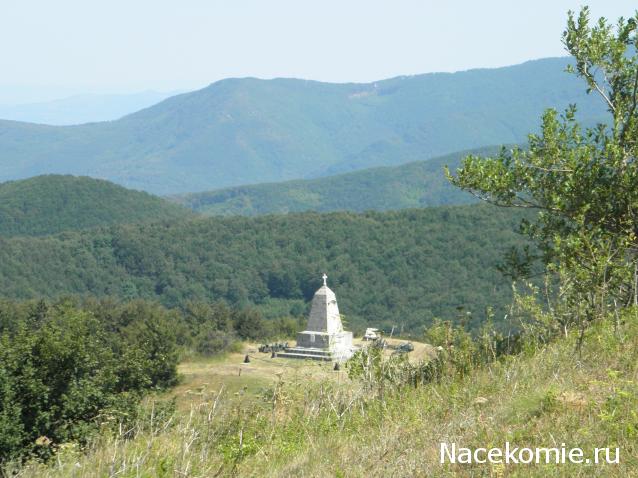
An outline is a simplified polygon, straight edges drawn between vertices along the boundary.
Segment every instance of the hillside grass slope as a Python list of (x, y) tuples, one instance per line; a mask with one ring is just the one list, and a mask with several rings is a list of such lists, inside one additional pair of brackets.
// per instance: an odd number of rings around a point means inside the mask
[(38, 236), (57, 233), (62, 231), (83, 229), (114, 224), (176, 219), (182, 217), (189, 217), (193, 214), (185, 208), (169, 203), (163, 199), (144, 192), (129, 190), (104, 180), (66, 175), (46, 175), (23, 180), (0, 183), (0, 236), (14, 236), (21, 235)]
[[(116, 473), (120, 476), (284, 476), (317, 477), (331, 476), (464, 477), (484, 476), (541, 477), (629, 477), (638, 474), (638, 423), (635, 412), (638, 402), (638, 330), (634, 316), (626, 322), (616, 329), (608, 321), (590, 328), (580, 353), (575, 352), (576, 334), (554, 342), (527, 348), (521, 353), (479, 368), (464, 376), (444, 377), (440, 382), (398, 389), (373, 390), (347, 378), (344, 372), (334, 372), (331, 378), (308, 380), (309, 373), (291, 374), (256, 392), (249, 373), (234, 378), (248, 388), (229, 393), (224, 387), (201, 387), (190, 392), (191, 407), (167, 415), (157, 403), (148, 405), (147, 416), (132, 431), (132, 439), (105, 433), (83, 452), (72, 445), (63, 445), (57, 460), (48, 465), (32, 464), (21, 470), (21, 477), (103, 476)], [(619, 447), (619, 464), (505, 464), (440, 465), (440, 442), (453, 443), (465, 447), (504, 447), (505, 440), (518, 447), (581, 447), (589, 458), (595, 447)], [(207, 366), (214, 374), (217, 364)]]

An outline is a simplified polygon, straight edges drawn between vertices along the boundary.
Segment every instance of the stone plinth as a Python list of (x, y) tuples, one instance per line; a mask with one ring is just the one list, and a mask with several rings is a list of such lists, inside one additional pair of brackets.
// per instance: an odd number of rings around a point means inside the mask
[(341, 361), (346, 360), (352, 356), (352, 332), (346, 331), (331, 334), (324, 332), (304, 331), (297, 334), (297, 343), (296, 347), (287, 348), (285, 352), (277, 354), (278, 356), (292, 358), (310, 358), (320, 360), (330, 360)]

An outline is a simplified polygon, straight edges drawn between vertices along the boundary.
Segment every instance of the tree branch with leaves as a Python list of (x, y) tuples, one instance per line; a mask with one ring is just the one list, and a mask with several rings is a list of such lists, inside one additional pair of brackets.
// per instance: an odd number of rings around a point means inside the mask
[(565, 289), (561, 296), (574, 303), (585, 303), (588, 316), (606, 315), (609, 304), (626, 304), (637, 301), (636, 278), (638, 218), (638, 166), (636, 159), (638, 132), (637, 98), (638, 94), (638, 38), (637, 34), (638, 12), (631, 18), (611, 24), (604, 18), (592, 23), (588, 7), (583, 7), (578, 15), (569, 12), (563, 43), (575, 62), (566, 71), (583, 79), (589, 93), (596, 93), (606, 105), (610, 121), (587, 129), (578, 122), (576, 105), (572, 105), (561, 114), (551, 108), (543, 114), (539, 134), (530, 134), (528, 148), (503, 149), (496, 157), (467, 156), (455, 174), (446, 169), (446, 174), (452, 183), (485, 201), (499, 206), (538, 209), (537, 219), (523, 224), (523, 229), (538, 245), (548, 271), (558, 273)]

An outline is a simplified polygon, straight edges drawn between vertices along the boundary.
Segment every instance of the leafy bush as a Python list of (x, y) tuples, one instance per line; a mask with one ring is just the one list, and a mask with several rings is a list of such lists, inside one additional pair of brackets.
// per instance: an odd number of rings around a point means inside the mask
[(237, 336), (235, 334), (228, 332), (219, 330), (212, 326), (202, 329), (196, 339), (196, 351), (202, 355), (214, 355), (225, 351), (229, 351), (237, 349), (236, 345), (238, 342)]
[(180, 353), (193, 351), (200, 355), (211, 355), (237, 350), (240, 339), (258, 340), (272, 337), (294, 335), (299, 322), (292, 318), (266, 321), (256, 309), (232, 309), (222, 302), (215, 303), (191, 302), (182, 310), (168, 309), (156, 303), (142, 300), (121, 303), (111, 299), (88, 299), (84, 301), (66, 299), (50, 305), (43, 301), (20, 302), (0, 301), (0, 462), (32, 455), (41, 458), (47, 458), (58, 445), (68, 442), (84, 442), (103, 424), (134, 420), (139, 400), (148, 391), (173, 386), (177, 380), (177, 365)]
[[(177, 358), (175, 339), (167, 323), (155, 323), (146, 317), (135, 318), (125, 334), (110, 332), (94, 314), (78, 307), (71, 302), (63, 302), (43, 310), (41, 302), (33, 308), (14, 306), (13, 313), (22, 312), (22, 316), (15, 316), (11, 327), (4, 330), (0, 339), (0, 456), (2, 460), (15, 459), (29, 454), (46, 458), (51, 452), (52, 446), (71, 441), (84, 441), (105, 422), (120, 420), (132, 414), (139, 399), (146, 390), (175, 383)], [(28, 311), (42, 314), (34, 316)]]

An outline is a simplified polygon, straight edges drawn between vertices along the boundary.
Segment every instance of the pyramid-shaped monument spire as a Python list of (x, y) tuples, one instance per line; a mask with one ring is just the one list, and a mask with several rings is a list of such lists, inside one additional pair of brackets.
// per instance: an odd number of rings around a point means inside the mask
[(343, 361), (349, 359), (355, 351), (352, 342), (352, 332), (344, 331), (341, 320), (335, 294), (327, 285), (327, 275), (323, 273), (323, 286), (318, 289), (313, 298), (311, 306), (311, 310), (308, 320), (307, 329), (297, 334), (296, 346), (286, 348), (284, 352), (279, 352), (278, 357), (305, 359)]
[(342, 332), (343, 328), (337, 302), (335, 293), (327, 286), (327, 276), (324, 272), (323, 277), (323, 285), (315, 294), (312, 301), (311, 309), (306, 330), (320, 332), (325, 332), (331, 334)]

